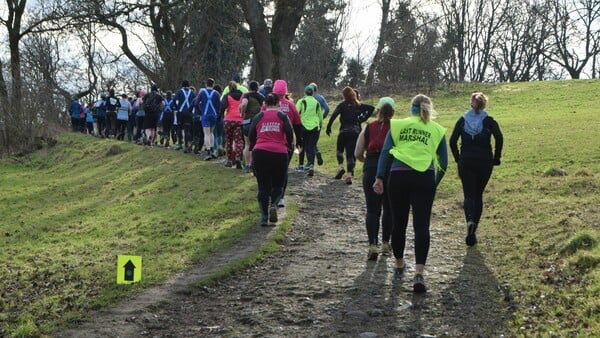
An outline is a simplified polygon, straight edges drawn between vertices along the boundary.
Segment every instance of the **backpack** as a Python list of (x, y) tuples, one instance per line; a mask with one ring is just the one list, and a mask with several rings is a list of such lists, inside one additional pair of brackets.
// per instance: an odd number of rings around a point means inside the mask
[(144, 97), (143, 103), (144, 111), (151, 114), (157, 114), (161, 112), (162, 108), (163, 99), (162, 98), (159, 94), (155, 92), (150, 93)]

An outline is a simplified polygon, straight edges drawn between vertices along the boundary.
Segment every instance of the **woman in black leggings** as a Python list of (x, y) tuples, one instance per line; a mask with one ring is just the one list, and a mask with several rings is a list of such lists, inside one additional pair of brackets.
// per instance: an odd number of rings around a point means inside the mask
[[(471, 107), (456, 123), (449, 142), (454, 159), (458, 165), (458, 172), (462, 183), (464, 198), (464, 212), (467, 225), (467, 234), (465, 241), (468, 246), (472, 246), (477, 243), (476, 232), (481, 216), (483, 208), (483, 193), (491, 175), (494, 165), (500, 165), (501, 154), (503, 145), (503, 135), (497, 122), (484, 111), (488, 99), (482, 92), (476, 92), (471, 95)], [(492, 154), (491, 139), (492, 135), (494, 137), (495, 149)], [(459, 137), (461, 139), (460, 152), (457, 144)]]
[(382, 237), (382, 242), (381, 251), (382, 255), (389, 255), (391, 252), (390, 240), (392, 223), (391, 216), (391, 212), (387, 195), (380, 195), (375, 193), (372, 187), (376, 177), (377, 167), (379, 158), (384, 141), (390, 127), (390, 120), (394, 114), (395, 106), (394, 100), (389, 97), (384, 97), (380, 99), (376, 109), (378, 119), (370, 123), (365, 127), (359, 135), (356, 145), (355, 154), (356, 159), (364, 163), (362, 180), (366, 203), (367, 212), (365, 221), (369, 243), (368, 260), (376, 260), (378, 256), (378, 242), (380, 223), (381, 217)]
[(360, 103), (357, 92), (350, 87), (345, 87), (342, 91), (344, 101), (338, 104), (331, 116), (326, 129), (326, 134), (330, 137), (332, 130), (332, 126), (337, 117), (340, 116), (340, 127), (337, 141), (336, 152), (336, 156), (338, 163), (338, 170), (335, 179), (341, 179), (346, 171), (343, 166), (344, 158), (344, 152), (346, 153), (347, 167), (347, 175), (345, 179), (346, 184), (352, 184), (353, 177), (356, 161), (354, 152), (359, 133), (361, 132), (361, 123), (366, 121), (372, 114), (375, 108), (373, 106)]
[(392, 246), (396, 263), (395, 274), (400, 275), (405, 271), (404, 252), (407, 226), (411, 209), (414, 234), (415, 262), (415, 274), (412, 288), (416, 292), (426, 292), (423, 275), (430, 244), (430, 222), (432, 207), (437, 186), (444, 175), (447, 165), (447, 150), (445, 136), (445, 128), (431, 120), (434, 112), (432, 103), (429, 97), (419, 94), (413, 98), (411, 105), (411, 116), (404, 119), (395, 119), (390, 122), (390, 130), (386, 138), (378, 164), (377, 175), (373, 188), (376, 193), (380, 194), (384, 192), (383, 179), (386, 178), (385, 190), (388, 196), (391, 206), (393, 222), (392, 237)]
[(293, 134), (293, 128), (287, 115), (280, 110), (278, 94), (269, 93), (265, 99), (266, 109), (253, 117), (249, 132), (249, 148), (252, 152), (253, 169), (258, 185), (258, 192), (257, 197), (260, 209), (260, 226), (267, 226), (270, 222), (274, 223), (278, 222), (277, 211), (277, 206), (282, 194), (288, 166), (288, 151), (292, 150)]

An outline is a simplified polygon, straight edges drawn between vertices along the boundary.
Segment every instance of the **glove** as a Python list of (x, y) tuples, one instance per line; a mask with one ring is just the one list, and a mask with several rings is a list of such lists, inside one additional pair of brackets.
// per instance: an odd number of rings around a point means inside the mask
[(498, 158), (499, 159), (494, 159), (493, 165), (495, 166), (499, 166), (501, 163), (500, 159)]
[(326, 131), (327, 136), (330, 136), (331, 134), (331, 129), (329, 128), (327, 128)]

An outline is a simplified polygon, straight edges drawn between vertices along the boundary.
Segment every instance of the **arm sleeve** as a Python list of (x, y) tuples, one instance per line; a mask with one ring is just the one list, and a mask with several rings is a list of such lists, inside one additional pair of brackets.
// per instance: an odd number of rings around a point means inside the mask
[(341, 104), (339, 105), (338, 105), (332, 114), (332, 115), (329, 120), (327, 126), (327, 130), (330, 131), (333, 123), (340, 113), (340, 109)]
[(378, 161), (377, 172), (376, 177), (384, 179), (386, 175), (387, 168), (389, 168), (388, 164), (391, 159), (392, 155), (389, 154), (389, 152), (393, 146), (393, 140), (389, 131), (386, 136), (382, 150)]
[(494, 162), (499, 164), (501, 158), (503, 146), (503, 135), (500, 128), (498, 124), (495, 120), (493, 120), (492, 127), (491, 131), (495, 141)]
[(458, 162), (460, 155), (458, 145), (458, 139), (460, 136), (462, 131), (463, 125), (463, 118), (461, 117), (456, 123), (450, 138), (449, 143), (453, 156), (455, 162)]
[(288, 150), (292, 150), (293, 148), (293, 141), (294, 133), (293, 128), (291, 122), (289, 118), (285, 113), (279, 112), (278, 114), (280, 118), (284, 121), (284, 132), (286, 136)]
[(446, 137), (444, 136), (438, 146), (437, 151), (437, 157), (439, 168), (436, 168), (436, 187), (440, 183), (446, 172), (448, 164), (448, 155)]
[(372, 115), (374, 111), (375, 107), (371, 105), (361, 104), (360, 109), (361, 112), (359, 116), (358, 117), (359, 122), (361, 123), (367, 121)]
[(250, 127), (248, 136), (249, 140), (249, 149), (251, 152), (256, 144), (257, 135), (256, 132), (256, 126), (257, 124), (263, 116), (264, 115), (261, 111), (253, 118)]

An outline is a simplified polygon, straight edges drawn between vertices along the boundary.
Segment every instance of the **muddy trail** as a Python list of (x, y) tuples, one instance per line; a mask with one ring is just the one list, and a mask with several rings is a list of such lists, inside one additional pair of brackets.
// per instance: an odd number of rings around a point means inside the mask
[[(434, 203), (431, 231), (431, 245), (425, 275), (428, 290), (424, 295), (411, 292), (414, 267), (412, 230), (409, 226), (405, 258), (409, 265), (403, 277), (395, 277), (393, 256), (381, 256), (374, 262), (367, 261), (367, 238), (364, 222), (365, 207), (361, 184), (358, 180), (349, 185), (318, 172), (312, 178), (290, 171), (290, 180), (286, 200), (298, 204), (298, 212), (279, 250), (260, 262), (221, 281), (212, 287), (196, 288), (194, 282), (258, 249), (274, 228), (260, 227), (232, 249), (200, 262), (186, 273), (159, 287), (152, 288), (133, 298), (94, 314), (76, 329), (57, 333), (55, 337), (368, 337), (496, 336), (509, 335), (507, 326), (511, 311), (501, 286), (480, 254), (487, 244), (483, 242), (469, 249), (464, 245), (463, 228), (458, 225), (462, 212), (458, 206), (445, 206)], [(280, 208), (280, 216), (285, 216), (285, 210)]]

